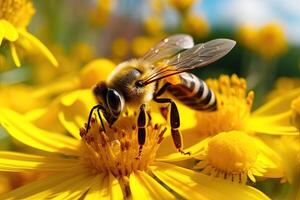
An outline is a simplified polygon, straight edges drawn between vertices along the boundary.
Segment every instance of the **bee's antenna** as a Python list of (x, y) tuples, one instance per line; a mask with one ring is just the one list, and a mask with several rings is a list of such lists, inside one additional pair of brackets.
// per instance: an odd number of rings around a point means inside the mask
[(101, 123), (102, 127), (104, 131), (105, 132), (106, 132), (102, 118), (100, 114), (100, 110), (104, 110), (103, 109), (102, 105), (97, 105), (93, 106), (93, 107), (90, 112), (89, 115), (87, 126), (87, 128), (86, 132), (88, 132), (88, 131), (91, 127), (91, 121), (92, 115), (94, 110), (97, 109), (98, 116)]

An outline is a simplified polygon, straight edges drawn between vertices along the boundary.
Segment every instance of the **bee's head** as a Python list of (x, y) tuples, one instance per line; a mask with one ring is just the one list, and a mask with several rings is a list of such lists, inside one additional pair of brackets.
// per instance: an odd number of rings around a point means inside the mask
[(121, 93), (114, 89), (110, 88), (108, 88), (106, 84), (104, 82), (100, 82), (94, 87), (93, 92), (99, 104), (101, 104), (104, 108), (103, 114), (109, 125), (112, 125), (119, 117), (124, 107), (124, 99)]

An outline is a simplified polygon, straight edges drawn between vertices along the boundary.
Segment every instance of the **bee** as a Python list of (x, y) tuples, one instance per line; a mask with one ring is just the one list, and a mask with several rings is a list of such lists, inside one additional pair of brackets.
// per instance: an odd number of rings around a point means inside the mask
[(217, 109), (217, 100), (212, 90), (200, 79), (187, 71), (205, 66), (225, 56), (235, 46), (236, 42), (229, 39), (215, 39), (207, 42), (194, 45), (193, 38), (185, 34), (177, 34), (164, 39), (152, 48), (139, 59), (133, 59), (119, 64), (105, 82), (100, 82), (94, 86), (93, 93), (98, 103), (91, 109), (88, 120), (87, 129), (90, 128), (92, 114), (96, 109), (102, 126), (105, 133), (104, 124), (100, 112), (111, 127), (127, 106), (135, 109), (139, 109), (137, 120), (138, 135), (139, 153), (138, 157), (141, 156), (143, 145), (145, 144), (146, 132), (147, 115), (145, 106), (148, 102), (153, 101), (164, 104), (169, 104), (169, 110), (171, 133), (174, 144), (177, 150), (183, 154), (190, 154), (183, 151), (182, 137), (179, 130), (180, 126), (180, 116), (176, 105), (173, 99), (160, 97), (167, 91), (177, 100), (195, 110), (214, 111)]

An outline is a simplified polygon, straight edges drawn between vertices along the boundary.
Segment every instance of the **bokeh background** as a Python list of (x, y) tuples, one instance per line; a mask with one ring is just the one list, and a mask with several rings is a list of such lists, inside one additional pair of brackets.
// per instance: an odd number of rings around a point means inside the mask
[[(166, 36), (176, 33), (186, 33), (194, 36), (195, 44), (218, 38), (229, 38), (237, 41), (237, 45), (227, 56), (211, 65), (193, 72), (202, 78), (217, 77), (221, 74), (237, 74), (247, 80), (249, 90), (255, 90), (255, 95), (254, 109), (268, 99), (273, 98), (271, 90), (275, 88), (283, 91), (300, 85), (299, 73), (300, 65), (300, 0), (225, 0), (221, 1), (213, 0), (104, 0), (60, 0), (42, 1), (34, 0), (36, 11), (28, 28), (28, 30), (40, 39), (51, 51), (59, 62), (59, 67), (55, 68), (40, 55), (33, 52), (21, 52), (22, 67), (17, 68), (7, 54), (7, 48), (1, 46), (0, 51), (0, 104), (26, 113), (25, 108), (46, 106), (48, 102), (43, 100), (34, 103), (25, 95), (40, 87), (43, 87), (76, 74), (81, 68), (92, 60), (98, 58), (107, 58), (116, 63), (143, 55), (149, 48)], [(289, 185), (270, 180), (262, 183), (258, 182), (254, 185), (271, 197), (281, 199), (289, 192)], [(1, 135), (1, 149), (15, 148), (13, 144), (2, 130)], [(15, 175), (18, 180), (30, 180), (39, 175)], [(23, 99), (17, 98), (22, 93)]]

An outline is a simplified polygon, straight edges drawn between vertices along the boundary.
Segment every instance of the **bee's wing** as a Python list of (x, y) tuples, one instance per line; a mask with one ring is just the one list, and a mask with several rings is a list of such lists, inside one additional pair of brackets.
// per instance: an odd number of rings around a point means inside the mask
[(169, 58), (183, 50), (190, 48), (194, 46), (193, 38), (191, 36), (184, 34), (176, 34), (178, 35), (173, 35), (169, 37), (164, 39), (155, 46), (148, 51), (141, 59), (142, 59), (150, 63), (154, 63), (163, 59)]
[(193, 47), (183, 51), (179, 53), (168, 59), (165, 59), (155, 65), (153, 70), (144, 76), (141, 80), (144, 86), (150, 83), (172, 75), (177, 74), (197, 68), (205, 66), (219, 59), (229, 53), (231, 49), (235, 46), (236, 42), (232, 40), (228, 39), (215, 39), (202, 44), (198, 44)]

